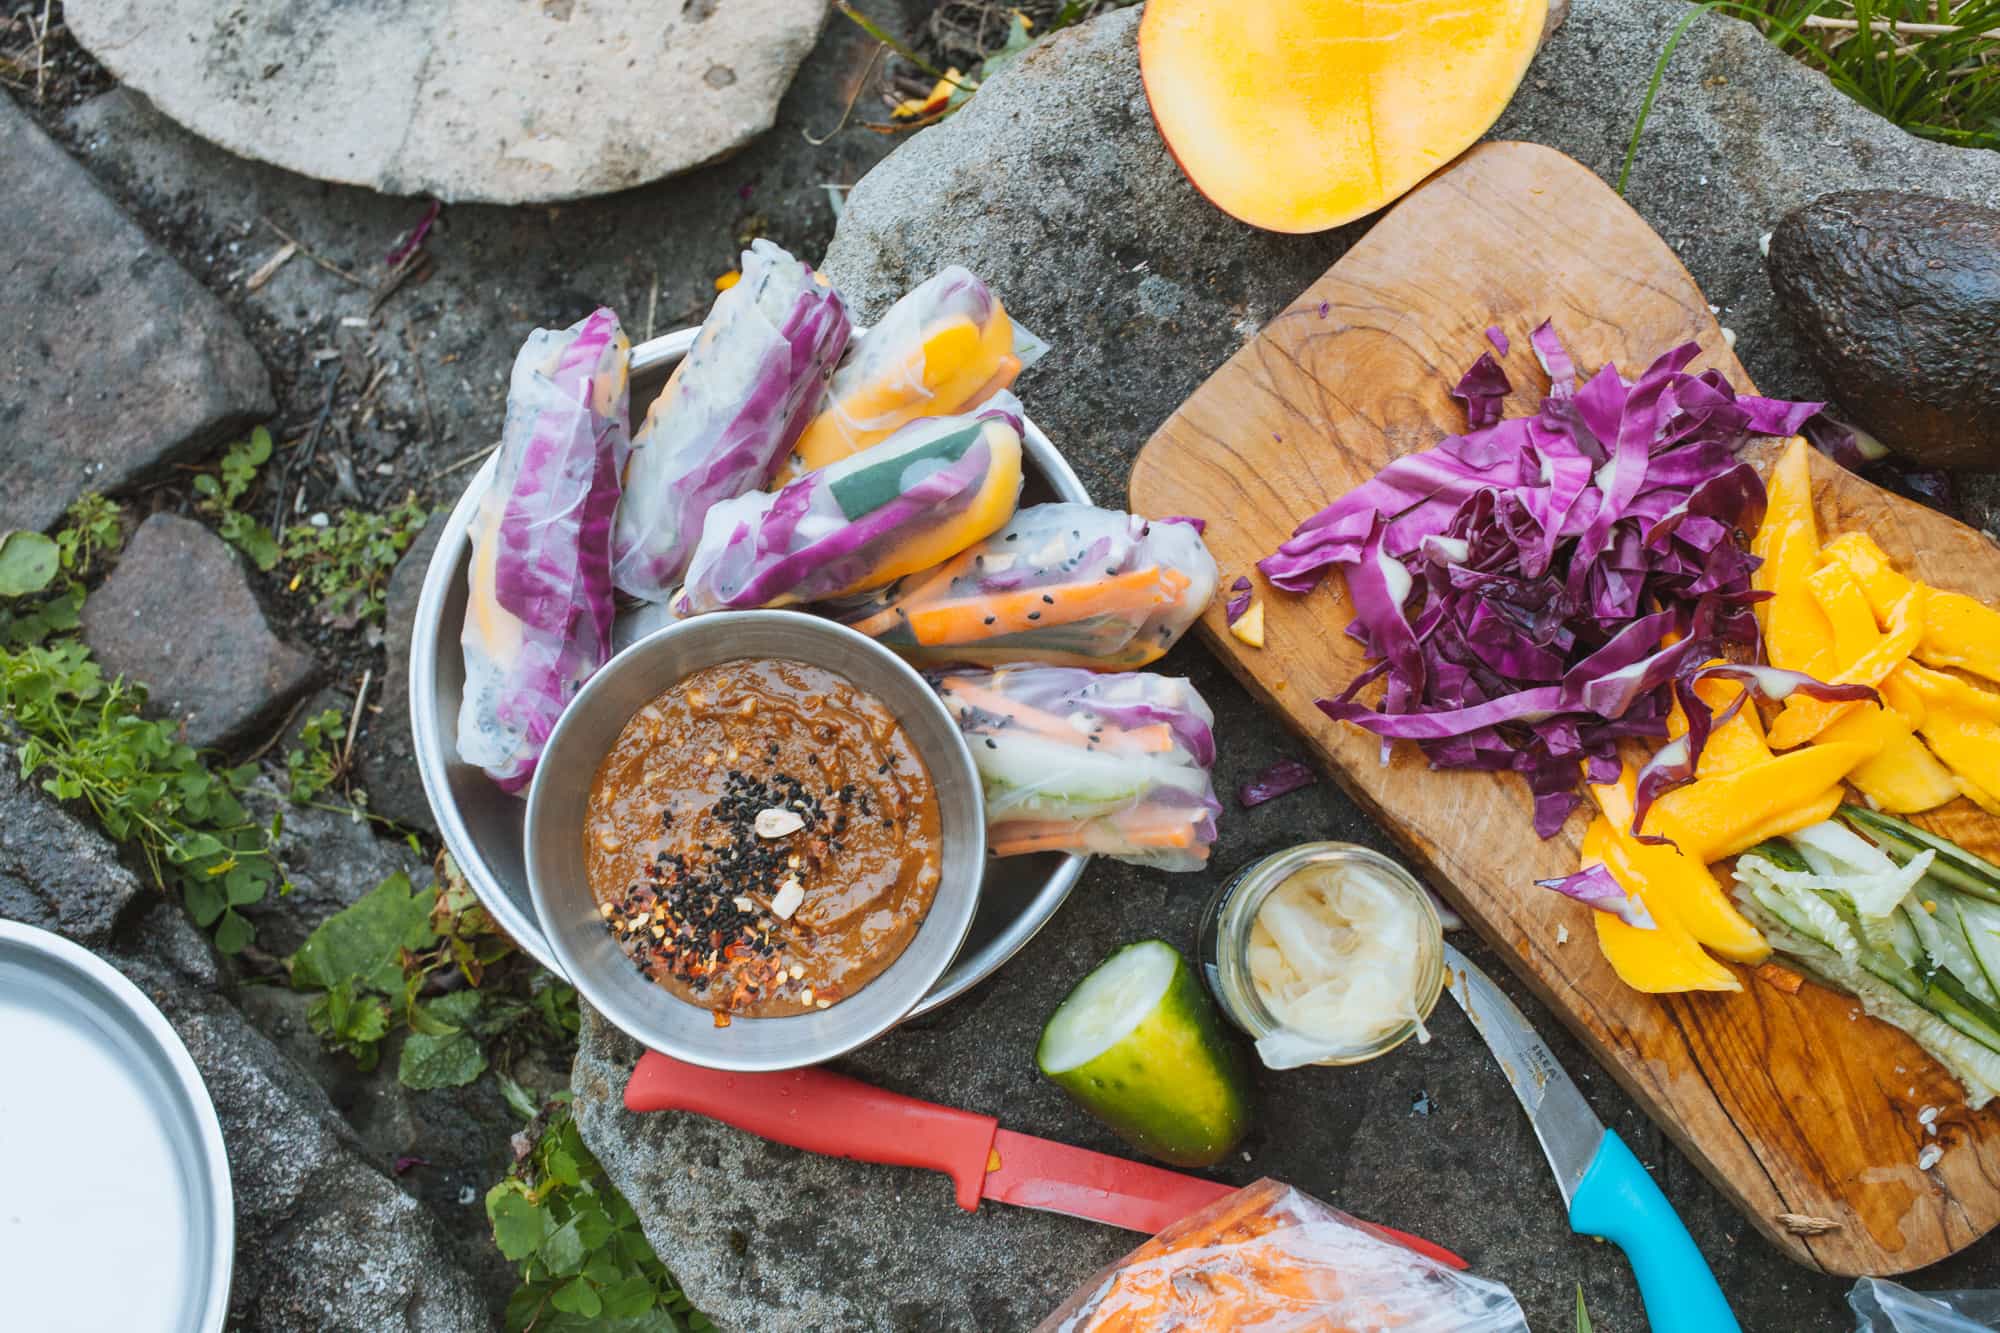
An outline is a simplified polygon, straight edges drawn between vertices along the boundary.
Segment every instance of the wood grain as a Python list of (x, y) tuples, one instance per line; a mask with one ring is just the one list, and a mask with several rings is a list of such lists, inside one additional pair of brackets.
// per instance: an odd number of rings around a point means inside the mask
[[(2000, 1220), (2000, 1108), (1967, 1112), (1955, 1081), (1898, 1031), (1864, 1016), (1849, 998), (1810, 984), (1794, 998), (1745, 975), (1741, 994), (1649, 997), (1622, 985), (1596, 949), (1585, 909), (1530, 883), (1577, 867), (1582, 815), (1546, 843), (1533, 836), (1526, 787), (1512, 775), (1430, 771), (1413, 746), (1398, 746), (1385, 767), (1375, 737), (1322, 717), (1312, 700), (1337, 692), (1365, 663), (1344, 628), (1352, 616), (1337, 578), (1304, 598), (1259, 588), (1267, 607), (1268, 649), (1251, 650), (1227, 634), (1218, 604), (1202, 622), (1209, 642), (1250, 689), (1287, 718), (1351, 795), (1394, 834), (1429, 877), (1762, 1232), (1797, 1261), (1838, 1275), (1893, 1274), (1936, 1261), (1971, 1243)], [(1690, 340), (1744, 392), (1750, 385), (1694, 282), (1664, 242), (1599, 179), (1564, 155), (1532, 144), (1482, 144), (1408, 196), (1331, 270), (1203, 385), (1150, 440), (1135, 465), (1130, 500), (1139, 513), (1201, 515), (1226, 579), (1248, 571), (1303, 519), (1398, 456), (1463, 429), (1463, 415), (1446, 393), (1498, 324), (1512, 337), (1510, 416), (1531, 411), (1548, 384), (1526, 343), (1530, 328), (1550, 316), (1582, 368), (1613, 360), (1633, 375), (1662, 350)], [(1815, 484), (1823, 533), (1867, 528), (1907, 573), (1993, 601), (2000, 598), (2000, 549), (1971, 529), (1886, 493), (1815, 455)], [(1989, 856), (2000, 852), (2000, 824), (1961, 800), (1925, 821)], [(1832, 1219), (1839, 1228), (1808, 1238), (1785, 1230), (1781, 1213)], [(1917, 1154), (1932, 1142), (1945, 1152), (1930, 1172), (1916, 1169)], [(1924, 1106), (1942, 1107), (1933, 1139), (1917, 1120)], [(1776, 449), (1759, 445), (1751, 456), (1767, 467)]]

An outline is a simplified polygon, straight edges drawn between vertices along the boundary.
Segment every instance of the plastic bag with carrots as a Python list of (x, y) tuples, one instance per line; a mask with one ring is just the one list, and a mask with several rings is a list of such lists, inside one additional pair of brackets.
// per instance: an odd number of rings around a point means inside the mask
[(1528, 1326), (1518, 1304), (1506, 1287), (1436, 1263), (1324, 1203), (1278, 1181), (1264, 1178), (1172, 1226), (1078, 1289), (1034, 1333), (1193, 1333), (1224, 1329), (1255, 1333), (1527, 1333)]
[(940, 696), (966, 736), (980, 774), (987, 816), (989, 848), (996, 857), (1050, 851), (1100, 855), (1164, 870), (1193, 871), (1206, 865), (1220, 807), (1214, 796), (1210, 772), (1215, 756), (1212, 712), (1187, 680), (1146, 673), (1096, 673), (1076, 668), (1024, 667), (990, 672), (948, 672), (936, 678)]

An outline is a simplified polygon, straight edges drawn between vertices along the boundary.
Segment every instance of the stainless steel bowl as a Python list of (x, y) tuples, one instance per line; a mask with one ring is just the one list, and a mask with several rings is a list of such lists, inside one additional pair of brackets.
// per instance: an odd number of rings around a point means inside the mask
[[(465, 675), (458, 640), (465, 613), (469, 530), (494, 469), (491, 459), (476, 473), (448, 520), (428, 569), (413, 628), (410, 667), (410, 693), (415, 759), (444, 843), (493, 919), (525, 950), (551, 971), (567, 975), (534, 912), (524, 859), (524, 801), (500, 791), (481, 771), (459, 760), (455, 733)], [(990, 975), (1025, 945), (1064, 901), (1086, 864), (1083, 857), (1047, 853), (988, 861), (977, 913), (958, 959), (913, 1012), (923, 1014), (965, 992)], [(1029, 419), (1023, 437), (1027, 465), (1023, 504), (1060, 500), (1089, 503), (1089, 494), (1050, 439)], [(632, 412), (639, 418), (698, 333), (689, 328), (636, 345), (632, 354)], [(642, 614), (621, 618), (616, 637), (621, 646), (635, 641), (652, 623)]]
[[(793, 610), (720, 613), (676, 623), (620, 653), (587, 683), (565, 710), (542, 755), (527, 801), (526, 857), (533, 905), (560, 964), (584, 998), (620, 1028), (650, 1048), (710, 1068), (743, 1071), (790, 1069), (835, 1058), (879, 1036), (907, 1016), (945, 972), (965, 939), (978, 903), (986, 849), (981, 787), (968, 745), (943, 703), (911, 666), (866, 636), (827, 620)], [(644, 977), (625, 956), (602, 919), (586, 880), (584, 831), (590, 789), (596, 770), (629, 720), (660, 692), (702, 668), (743, 659), (797, 659), (834, 672), (876, 698), (898, 719), (924, 763), (937, 796), (941, 831), (941, 877), (929, 910), (903, 953), (856, 993), (823, 1010), (779, 1018), (742, 1018), (720, 1029), (708, 1010), (677, 997)]]

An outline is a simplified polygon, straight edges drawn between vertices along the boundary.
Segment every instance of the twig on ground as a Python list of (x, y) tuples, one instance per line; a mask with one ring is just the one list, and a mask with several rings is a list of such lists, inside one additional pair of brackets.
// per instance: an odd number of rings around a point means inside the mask
[(342, 751), (340, 769), (343, 774), (348, 771), (360, 720), (372, 680), (372, 666), (364, 671), (350, 716)]
[(846, 126), (861, 93), (867, 87), (876, 67), (889, 47), (884, 44), (878, 44), (868, 63), (857, 78), (841, 116), (834, 127), (823, 136), (816, 137), (811, 133), (802, 129), (802, 137), (814, 147), (822, 146), (828, 142)]
[[(436, 438), (433, 411), (420, 351), (413, 326), (405, 324), (405, 341), (411, 356), (414, 374), (419, 388), (425, 433), (425, 446), (427, 450), (436, 446)], [(649, 310), (649, 334), (650, 338), (650, 314)]]
[[(1968, 31), (1962, 26), (1945, 23), (1876, 19), (1868, 21), (1866, 26), (1873, 32), (1896, 36), (1925, 36), (1948, 35)], [(1814, 14), (1807, 16), (1800, 22), (1804, 28), (1851, 32), (1860, 30), (1863, 25), (1860, 20), (1838, 18)], [(1982, 38), (2000, 40), (2000, 29), (1980, 31), (1977, 35)]]
[(419, 269), (427, 269), (431, 258), (427, 249), (420, 245), (399, 259), (371, 296), (368, 307), (369, 315), (374, 315), (389, 298)]
[(259, 220), (282, 239), (299, 247), (298, 252), (314, 264), (355, 286), (369, 290), (371, 285), (365, 280), (318, 255), (265, 215)]
[(276, 493), (272, 524), (274, 539), (282, 541), (285, 529), (285, 515), (284, 496), (290, 485), (295, 459), (302, 470), (309, 470), (316, 454), (317, 446), (331, 416), (336, 392), (341, 375), (341, 368), (337, 366), (328, 375), (323, 406), (311, 432), (307, 438), (304, 450), (297, 454), (289, 455), (282, 471)]
[(292, 258), (300, 252), (300, 246), (295, 242), (287, 242), (249, 276), (245, 283), (245, 291), (254, 292), (260, 289)]
[(45, 100), (47, 62), (46, 55), (46, 44), (50, 28), (52, 0), (44, 0), (35, 46), (36, 71), (35, 97), (37, 105), (42, 105)]
[(310, 699), (302, 697), (293, 706), (284, 720), (261, 745), (247, 756), (245, 763), (255, 763), (274, 747), (284, 736)]
[(433, 475), (434, 480), (440, 479), (488, 457), (498, 446), (494, 444), (478, 449), (458, 459)]
[(645, 341), (650, 341), (654, 336), (657, 301), (659, 290), (659, 282), (657, 268), (652, 274), (647, 307), (645, 330)]

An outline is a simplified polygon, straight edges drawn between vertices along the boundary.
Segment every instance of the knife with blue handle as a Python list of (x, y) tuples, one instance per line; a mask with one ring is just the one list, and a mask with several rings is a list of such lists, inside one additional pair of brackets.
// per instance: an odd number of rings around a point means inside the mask
[(1741, 1333), (1710, 1268), (1668, 1200), (1621, 1138), (1602, 1124), (1529, 1022), (1485, 974), (1448, 943), (1445, 948), (1449, 990), (1492, 1051), (1526, 1112), (1557, 1180), (1573, 1231), (1610, 1240), (1622, 1249), (1633, 1267), (1652, 1333)]

